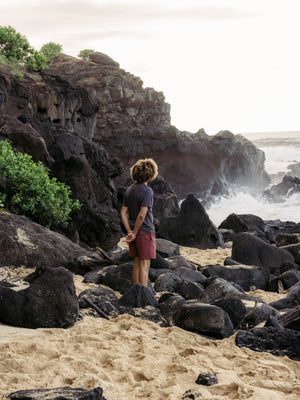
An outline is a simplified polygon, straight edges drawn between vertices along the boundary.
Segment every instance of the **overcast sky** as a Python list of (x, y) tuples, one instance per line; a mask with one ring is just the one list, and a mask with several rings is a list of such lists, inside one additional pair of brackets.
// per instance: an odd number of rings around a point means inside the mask
[(167, 102), (171, 104), (171, 123), (180, 129), (194, 132), (203, 127), (210, 135), (226, 128), (234, 133), (300, 130), (300, 52), (299, 48), (300, 30), (300, 0), (0, 0), (0, 26), (11, 25), (20, 33), (26, 36), (32, 46), (39, 50), (43, 44), (51, 41), (62, 45), (65, 53), (76, 57), (81, 49), (93, 49), (107, 54), (119, 63), (122, 68), (141, 78), (144, 82), (144, 87), (150, 86), (164, 93)]

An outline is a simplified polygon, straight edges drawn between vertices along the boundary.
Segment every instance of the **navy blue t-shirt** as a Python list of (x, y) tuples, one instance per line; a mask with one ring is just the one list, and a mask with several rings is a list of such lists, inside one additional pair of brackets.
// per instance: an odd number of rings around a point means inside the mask
[(137, 217), (140, 211), (141, 207), (149, 207), (144, 221), (140, 229), (144, 232), (150, 234), (155, 233), (155, 229), (153, 221), (153, 215), (152, 211), (153, 203), (153, 190), (149, 187), (143, 183), (134, 183), (127, 189), (124, 196), (123, 205), (124, 206), (128, 207), (129, 217), (129, 221), (132, 228), (133, 228)]

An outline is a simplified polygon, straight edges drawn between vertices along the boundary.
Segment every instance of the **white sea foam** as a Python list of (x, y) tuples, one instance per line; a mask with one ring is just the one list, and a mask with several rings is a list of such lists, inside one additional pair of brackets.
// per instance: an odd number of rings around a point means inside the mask
[(282, 221), (287, 221), (300, 222), (300, 193), (297, 193), (287, 198), (287, 200), (281, 203), (270, 203), (261, 196), (255, 197), (248, 193), (244, 192), (238, 192), (235, 196), (228, 198), (220, 197), (210, 208), (206, 210), (211, 220), (217, 226), (232, 213), (239, 214), (252, 214), (260, 217), (265, 220), (274, 220), (278, 219)]
[[(233, 191), (232, 197), (228, 198), (220, 197), (207, 211), (210, 218), (217, 226), (232, 213), (241, 214), (253, 214), (258, 216), (265, 220), (275, 220), (300, 222), (300, 193), (297, 193), (292, 196), (288, 197), (281, 203), (272, 203), (263, 198), (262, 194), (251, 194), (250, 190), (242, 189)], [(269, 133), (259, 133), (241, 134), (255, 144), (259, 148), (265, 152), (266, 161), (265, 166), (266, 171), (270, 174), (275, 174), (282, 171), (288, 174), (288, 165), (298, 162), (300, 162), (300, 132), (274, 132)]]

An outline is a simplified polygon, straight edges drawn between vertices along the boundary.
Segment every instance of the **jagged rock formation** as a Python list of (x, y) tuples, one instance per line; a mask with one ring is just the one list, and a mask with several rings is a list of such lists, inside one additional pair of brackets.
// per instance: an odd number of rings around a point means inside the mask
[(122, 191), (127, 184), (129, 167), (140, 157), (152, 157), (158, 162), (160, 173), (173, 188), (165, 193), (157, 193), (158, 197), (166, 195), (164, 200), (158, 199), (156, 203), (167, 204), (172, 213), (162, 214), (158, 218), (179, 214), (173, 190), (180, 199), (192, 193), (203, 201), (209, 200), (212, 196), (230, 192), (230, 184), (240, 184), (263, 188), (268, 180), (264, 167), (264, 154), (243, 137), (226, 131), (209, 137), (202, 129), (195, 134), (179, 131), (170, 124), (170, 106), (165, 101), (164, 94), (149, 88), (143, 88), (143, 81), (120, 68), (114, 60), (102, 53), (93, 53), (88, 61), (64, 55), (57, 56), (43, 73), (25, 74), (23, 80), (14, 76), (6, 66), (0, 66), (0, 139), (8, 139), (16, 149), (31, 154), (34, 160), (44, 162), (56, 177), (70, 186), (74, 197), (79, 199), (83, 206), (81, 211), (74, 213), (70, 227), (65, 233), (75, 241), (87, 243), (91, 246), (101, 245), (106, 250), (114, 248), (121, 235), (119, 212)]
[(67, 233), (75, 240), (79, 240), (93, 246), (100, 245), (106, 249), (113, 249), (120, 238), (120, 222), (118, 213), (115, 208), (117, 201), (117, 194), (112, 179), (123, 171), (119, 160), (110, 157), (102, 146), (80, 135), (87, 132), (93, 132), (96, 118), (97, 105), (91, 102), (85, 89), (78, 87), (73, 88), (70, 84), (58, 77), (42, 74), (27, 75), (21, 80), (13, 76), (6, 67), (0, 68), (0, 140), (6, 139), (10, 141), (16, 149), (30, 154), (35, 161), (42, 161), (60, 181), (64, 182), (70, 186), (74, 197), (79, 199), (82, 205), (81, 211), (74, 213), (72, 222)]
[[(165, 101), (163, 93), (154, 90), (149, 88), (143, 89), (142, 80), (119, 68), (118, 64), (101, 53), (93, 53), (90, 61), (78, 60), (70, 56), (62, 55), (53, 60), (46, 74), (54, 76), (58, 76), (74, 85), (84, 87), (89, 93), (93, 102), (99, 106), (93, 140), (102, 144), (110, 154), (120, 158), (125, 169), (125, 176), (117, 182), (123, 182), (128, 175), (127, 169), (139, 158), (152, 156), (158, 162), (161, 175), (171, 184), (179, 198), (184, 198), (188, 194), (192, 192), (203, 200), (215, 195), (228, 192), (231, 184), (239, 184), (252, 186), (256, 188), (263, 188), (269, 180), (264, 168), (264, 153), (256, 148), (251, 142), (239, 135), (234, 135), (226, 130), (214, 136), (208, 136), (202, 129), (195, 134), (179, 131), (170, 124), (170, 106)], [(91, 134), (87, 131), (86, 136)]]

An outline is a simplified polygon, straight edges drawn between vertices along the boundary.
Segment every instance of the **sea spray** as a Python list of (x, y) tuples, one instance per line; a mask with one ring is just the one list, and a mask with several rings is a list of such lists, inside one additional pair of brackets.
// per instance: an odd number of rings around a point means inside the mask
[(262, 195), (258, 196), (253, 196), (252, 194), (242, 191), (237, 193), (231, 197), (220, 197), (206, 210), (211, 220), (217, 226), (232, 213), (239, 214), (252, 214), (260, 217), (265, 220), (274, 220), (278, 219), (282, 221), (287, 221), (300, 222), (300, 193), (297, 193), (287, 198), (282, 202), (278, 203), (272, 203), (266, 200)]
[[(270, 202), (264, 197), (262, 193), (253, 193), (251, 188), (232, 188), (232, 197), (218, 197), (206, 210), (211, 220), (218, 226), (230, 213), (243, 214), (253, 214), (258, 216), (265, 220), (273, 220), (278, 219), (282, 221), (287, 221), (300, 222), (300, 193), (296, 193), (289, 197), (287, 195), (280, 203)], [(242, 135), (254, 143), (260, 149), (264, 151), (266, 160), (265, 164), (265, 168), (272, 178), (279, 172), (283, 172), (278, 182), (272, 180), (271, 186), (280, 182), (285, 174), (289, 176), (289, 164), (300, 163), (300, 132), (265, 132), (263, 133), (247, 133)]]

